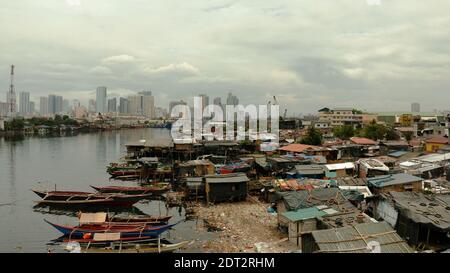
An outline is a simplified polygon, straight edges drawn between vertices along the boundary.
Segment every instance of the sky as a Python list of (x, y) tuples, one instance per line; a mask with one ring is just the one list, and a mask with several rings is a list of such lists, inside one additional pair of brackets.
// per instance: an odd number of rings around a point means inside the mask
[(124, 96), (143, 90), (151, 90), (155, 96), (156, 105), (167, 108), (171, 100), (183, 99), (192, 102), (194, 95), (208, 94), (211, 100), (219, 95), (225, 102), (228, 91), (238, 96), (242, 104), (266, 104), (275, 95), (282, 111), (288, 109), (288, 115), (311, 114), (324, 107), (353, 107), (370, 111), (409, 111), (411, 102), (419, 102), (424, 111), (449, 109), (450, 93), (450, 0), (434, 0), (430, 3), (422, 0), (228, 0), (39, 0), (2, 0), (0, 7), (0, 101), (5, 101), (9, 83), (10, 64), (16, 65), (16, 92), (29, 91), (33, 100), (51, 93), (83, 101), (95, 98), (96, 86), (108, 86), (108, 96)]

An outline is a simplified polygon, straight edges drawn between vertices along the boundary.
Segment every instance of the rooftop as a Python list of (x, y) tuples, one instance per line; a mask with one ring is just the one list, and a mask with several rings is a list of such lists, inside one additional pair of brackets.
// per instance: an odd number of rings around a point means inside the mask
[(356, 144), (363, 145), (376, 145), (379, 143), (371, 139), (359, 137), (352, 137), (351, 136), (350, 141)]
[(444, 144), (448, 144), (449, 143), (449, 139), (445, 137), (437, 136), (438, 137), (434, 137), (426, 139), (425, 142), (428, 143)]
[(372, 178), (368, 178), (368, 184), (370, 184), (378, 188), (390, 186), (392, 185), (407, 184), (420, 181), (424, 180), (422, 178), (405, 173), (400, 173), (396, 174), (393, 174), (374, 177)]

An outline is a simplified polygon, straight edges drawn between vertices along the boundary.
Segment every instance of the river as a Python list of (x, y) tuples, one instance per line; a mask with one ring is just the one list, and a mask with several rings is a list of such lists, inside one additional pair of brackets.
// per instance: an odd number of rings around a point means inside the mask
[[(32, 188), (53, 190), (55, 186), (59, 190), (92, 191), (89, 185), (128, 185), (134, 182), (124, 182), (110, 181), (106, 169), (107, 164), (119, 160), (125, 153), (125, 143), (142, 139), (150, 140), (170, 137), (168, 129), (149, 129), (135, 129), (82, 134), (71, 136), (43, 137), (30, 137), (0, 138), (0, 252), (62, 252), (62, 246), (49, 244), (54, 239), (58, 238), (60, 234), (43, 220), (45, 219), (60, 224), (76, 225), (78, 218), (62, 214), (57, 214), (47, 209), (37, 210), (33, 208), (39, 197), (32, 192)], [(169, 240), (175, 242), (187, 240), (198, 240), (185, 252), (198, 252), (202, 249), (194, 247), (197, 243), (214, 236), (207, 232), (202, 232), (197, 229), (198, 223), (194, 220), (180, 222), (173, 230), (163, 235)], [(162, 201), (139, 202), (135, 207), (144, 213), (157, 215), (164, 214), (173, 215), (172, 222), (185, 219), (184, 210), (177, 208), (167, 208)]]

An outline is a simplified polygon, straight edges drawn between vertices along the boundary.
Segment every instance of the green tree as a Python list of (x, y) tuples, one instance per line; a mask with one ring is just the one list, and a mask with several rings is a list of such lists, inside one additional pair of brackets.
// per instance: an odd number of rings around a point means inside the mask
[(335, 137), (337, 137), (341, 139), (348, 139), (354, 136), (355, 134), (355, 130), (353, 126), (351, 125), (344, 125), (342, 126), (336, 127), (333, 129), (333, 133)]
[(383, 125), (378, 124), (374, 121), (373, 121), (363, 129), (361, 133), (362, 136), (373, 140), (377, 140), (382, 139), (385, 137), (387, 130), (387, 128)]
[(396, 131), (393, 127), (389, 127), (386, 132), (385, 138), (387, 139), (385, 140), (399, 140), (400, 138), (399, 134)]
[(25, 123), (23, 119), (19, 118), (15, 118), (10, 121), (5, 122), (5, 130), (8, 131), (20, 131), (24, 129)]
[(301, 144), (314, 145), (321, 145), (322, 143), (322, 134), (318, 129), (317, 131), (314, 127), (310, 127), (307, 133), (300, 141)]
[(413, 134), (413, 132), (411, 131), (406, 131), (401, 133), (403, 134), (403, 135), (408, 142), (412, 140)]

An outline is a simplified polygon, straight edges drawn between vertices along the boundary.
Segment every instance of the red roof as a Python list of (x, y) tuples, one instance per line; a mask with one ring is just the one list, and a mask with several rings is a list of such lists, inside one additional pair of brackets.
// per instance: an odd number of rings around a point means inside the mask
[(437, 137), (433, 137), (425, 140), (427, 141), (424, 142), (429, 143), (443, 144), (447, 144), (449, 143), (449, 139), (444, 137), (439, 136)]
[(310, 150), (321, 149), (321, 147), (311, 145), (299, 144), (290, 144), (279, 149), (279, 150), (296, 153), (301, 153), (307, 150)]
[(379, 143), (375, 141), (367, 138), (355, 137), (353, 137), (349, 139), (354, 143), (360, 145), (376, 145)]

